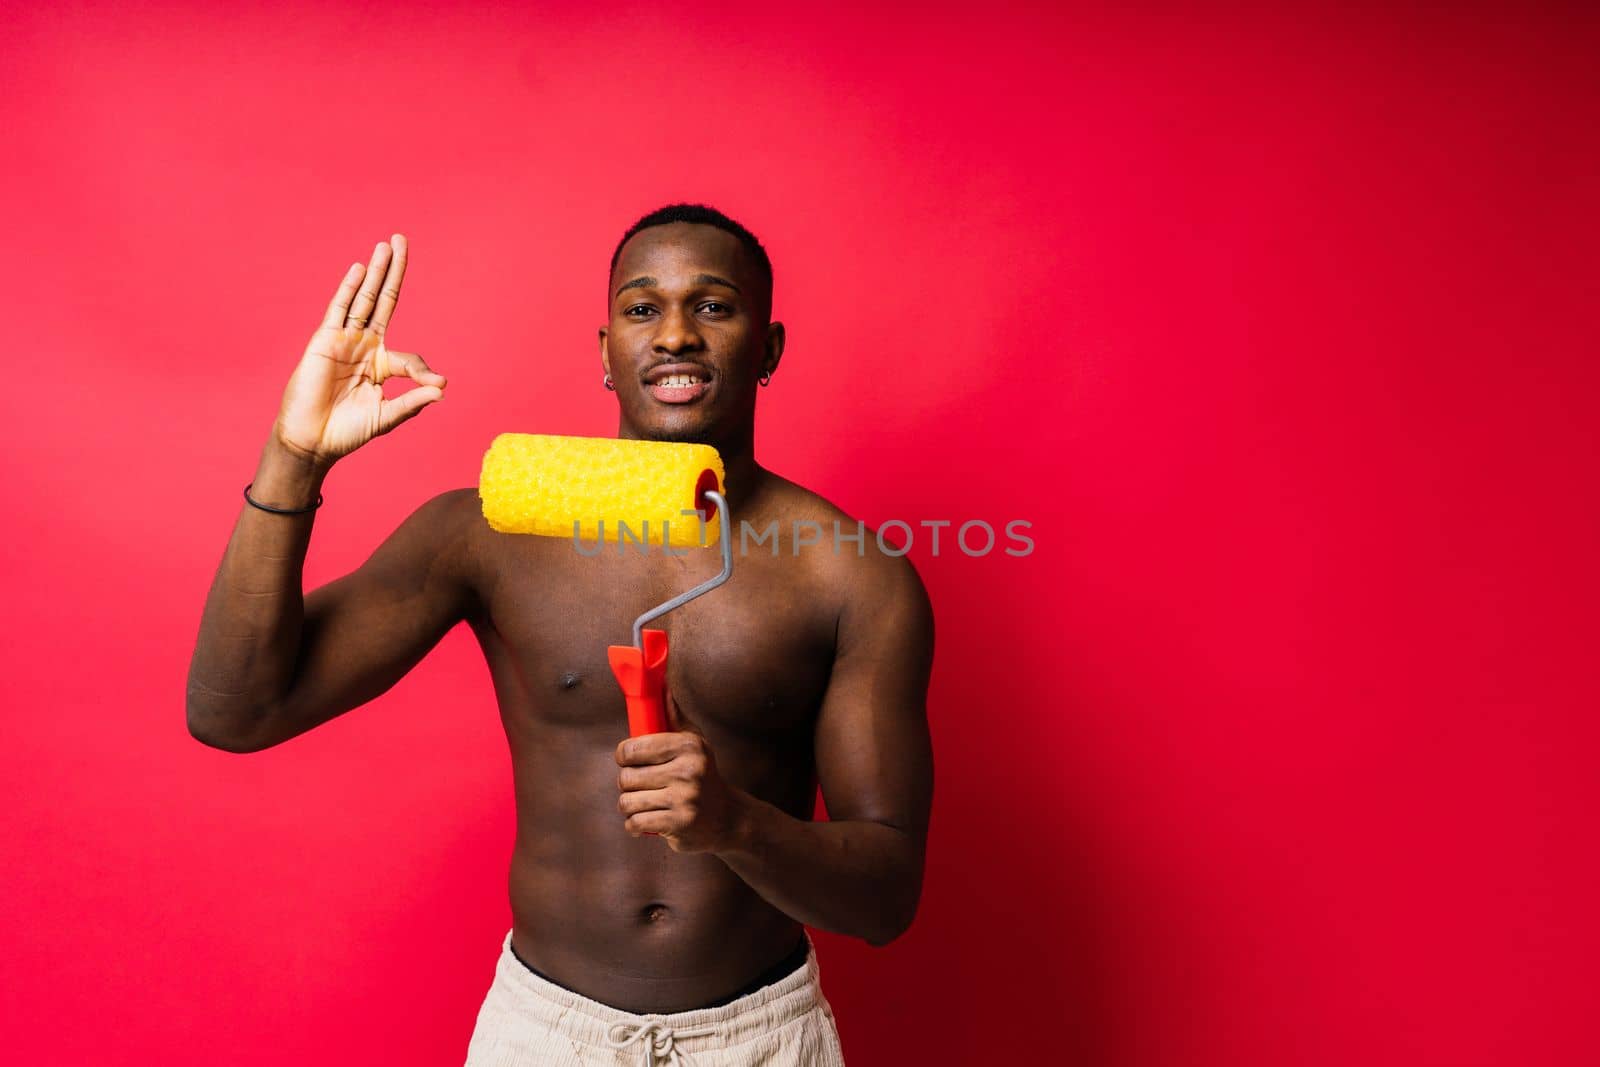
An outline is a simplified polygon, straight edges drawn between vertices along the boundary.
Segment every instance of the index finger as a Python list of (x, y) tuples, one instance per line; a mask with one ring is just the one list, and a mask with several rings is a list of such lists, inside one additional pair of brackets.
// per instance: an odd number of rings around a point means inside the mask
[(396, 233), (391, 238), (392, 255), (373, 315), (367, 327), (381, 334), (385, 331), (396, 306), (406, 266), (407, 256), (407, 241), (403, 234)]
[(339, 328), (344, 326), (350, 305), (362, 281), (365, 271), (364, 265), (358, 262), (353, 264), (347, 271), (341, 284), (326, 311), (321, 326)]
[(640, 735), (620, 742), (614, 754), (616, 762), (625, 766), (653, 765), (670, 762), (678, 756), (681, 743), (679, 736), (670, 733)]

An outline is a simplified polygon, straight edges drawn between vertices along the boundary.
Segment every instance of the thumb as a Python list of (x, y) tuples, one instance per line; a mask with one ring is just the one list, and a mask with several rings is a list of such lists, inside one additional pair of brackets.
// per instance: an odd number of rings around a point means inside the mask
[(386, 433), (415, 415), (426, 406), (442, 398), (442, 390), (436, 386), (424, 386), (418, 385), (392, 398), (385, 398), (381, 401), (378, 420), (379, 424), (378, 434)]

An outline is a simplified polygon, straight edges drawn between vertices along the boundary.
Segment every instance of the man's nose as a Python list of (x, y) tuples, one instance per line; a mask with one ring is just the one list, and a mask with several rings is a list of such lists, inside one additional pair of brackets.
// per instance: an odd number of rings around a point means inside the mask
[(703, 347), (703, 341), (691, 316), (680, 310), (669, 310), (662, 315), (653, 342), (654, 349), (664, 354), (674, 354), (686, 351), (696, 350)]

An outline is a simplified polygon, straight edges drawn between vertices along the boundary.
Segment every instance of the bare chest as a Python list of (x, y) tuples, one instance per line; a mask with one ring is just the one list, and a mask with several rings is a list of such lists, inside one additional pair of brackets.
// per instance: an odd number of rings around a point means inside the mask
[[(595, 556), (582, 555), (569, 540), (494, 534), (486, 542), (485, 618), (476, 626), (490, 664), (508, 731), (595, 730), (615, 738), (626, 735), (624, 703), (607, 663), (607, 645), (630, 643), (633, 621), (638, 615), (716, 574), (721, 560), (713, 550), (695, 550), (683, 557), (606, 546)], [(824, 589), (812, 587), (803, 569), (763, 555), (737, 558), (729, 582), (651, 623), (669, 635), (668, 690), (684, 714), (710, 736), (771, 754), (802, 742), (809, 748), (815, 716), (831, 673), (837, 609)]]

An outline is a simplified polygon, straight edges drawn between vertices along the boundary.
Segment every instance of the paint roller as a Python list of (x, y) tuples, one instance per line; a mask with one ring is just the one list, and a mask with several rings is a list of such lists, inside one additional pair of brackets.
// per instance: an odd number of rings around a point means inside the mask
[(723, 565), (719, 575), (642, 613), (632, 625), (632, 645), (608, 645), (608, 660), (626, 700), (630, 737), (669, 730), (665, 680), (668, 652), (667, 633), (645, 625), (724, 583), (732, 576), (730, 521), (723, 490), (725, 471), (716, 448), (701, 444), (512, 433), (497, 435), (484, 457), (478, 489), (486, 521), (495, 531), (682, 549), (720, 543)]

